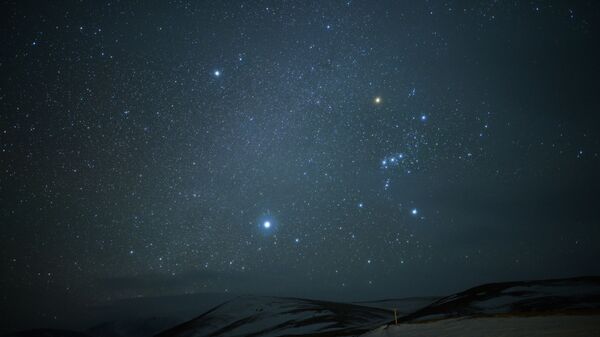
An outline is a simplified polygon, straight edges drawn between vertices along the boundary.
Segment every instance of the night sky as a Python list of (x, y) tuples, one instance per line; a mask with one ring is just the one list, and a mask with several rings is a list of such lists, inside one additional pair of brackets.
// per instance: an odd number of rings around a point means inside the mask
[(600, 274), (600, 100), (599, 5), (594, 1), (385, 1), (341, 1), (110, 1), (35, 2), (6, 0), (1, 6), (0, 91), (0, 310), (13, 320), (69, 322), (72, 308), (105, 304), (128, 298), (173, 296), (184, 294), (253, 294), (294, 296), (347, 301), (449, 293), (486, 282)]

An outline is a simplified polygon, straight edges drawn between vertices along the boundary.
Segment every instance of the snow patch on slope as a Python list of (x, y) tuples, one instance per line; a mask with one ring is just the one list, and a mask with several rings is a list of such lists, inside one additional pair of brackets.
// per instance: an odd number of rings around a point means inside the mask
[(412, 323), (384, 326), (360, 336), (361, 337), (466, 337), (542, 337), (583, 337), (600, 336), (600, 315), (584, 315), (580, 316), (568, 315), (560, 316), (505, 317), (478, 318), (468, 319), (449, 319), (425, 323)]

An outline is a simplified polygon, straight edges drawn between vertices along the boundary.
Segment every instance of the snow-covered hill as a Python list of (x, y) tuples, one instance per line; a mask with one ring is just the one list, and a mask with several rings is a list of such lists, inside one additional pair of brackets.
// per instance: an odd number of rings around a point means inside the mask
[(360, 337), (436, 337), (440, 336), (451, 337), (526, 337), (546, 336), (555, 337), (577, 337), (600, 336), (600, 277), (583, 277), (579, 278), (537, 281), (513, 282), (486, 284), (440, 299), (425, 307), (402, 317), (398, 325), (390, 323), (366, 333)]
[(347, 336), (354, 336), (379, 326), (393, 318), (393, 312), (389, 310), (358, 305), (293, 298), (263, 297), (241, 297), (218, 306), (195, 319), (161, 333), (156, 337), (189, 337), (196, 336), (201, 337), (210, 336), (214, 337), (237, 336), (261, 336), (261, 337), (294, 335)]
[[(287, 336), (358, 336), (362, 334), (366, 337), (455, 336), (467, 337), (472, 336), (600, 336), (600, 277), (582, 277), (569, 279), (497, 283), (481, 285), (443, 298), (419, 298), (397, 299), (355, 303), (343, 303), (293, 298), (245, 296), (234, 299), (217, 306), (201, 315), (182, 324), (174, 325), (182, 320), (151, 318), (129, 319), (101, 324), (82, 333), (63, 330), (29, 330), (6, 335), (12, 337), (147, 337), (160, 331), (155, 337), (231, 337), (254, 336), (266, 337)], [(398, 326), (394, 321), (394, 308), (399, 310)]]
[[(156, 337), (231, 336), (354, 336), (367, 332), (367, 336), (403, 336), (435, 334), (435, 330), (448, 337), (447, 329), (464, 336), (464, 331), (474, 331), (487, 336), (486, 329), (495, 329), (494, 336), (512, 336), (514, 331), (544, 325), (553, 329), (557, 336), (562, 336), (564, 331), (569, 331), (571, 324), (579, 324), (589, 333), (593, 327), (600, 334), (600, 322), (600, 314), (600, 277), (584, 277), (569, 279), (496, 283), (479, 286), (440, 299), (424, 298), (362, 302), (358, 305), (290, 298), (258, 297), (243, 297), (223, 304), (195, 319), (161, 333)], [(393, 325), (393, 308), (399, 308), (401, 315), (398, 326)], [(413, 308), (413, 312), (402, 311)], [(372, 333), (365, 331), (376, 328)], [(556, 322), (563, 322), (556, 327)]]
[(503, 317), (486, 317), (462, 319), (448, 319), (423, 323), (411, 323), (383, 326), (359, 337), (481, 337), (595, 337), (600, 336), (600, 315), (548, 315), (547, 316)]
[(586, 313), (590, 311), (600, 311), (600, 277), (582, 277), (578, 278), (550, 280), (495, 283), (478, 286), (440, 299), (423, 308), (402, 317), (400, 322), (413, 322), (461, 317), (504, 315), (560, 313)]

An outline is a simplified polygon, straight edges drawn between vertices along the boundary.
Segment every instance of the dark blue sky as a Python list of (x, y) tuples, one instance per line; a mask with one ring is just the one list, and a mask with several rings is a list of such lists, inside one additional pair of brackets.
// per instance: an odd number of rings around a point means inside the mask
[(191, 294), (262, 294), (352, 300), (448, 293), (484, 282), (598, 274), (600, 246), (599, 175), (598, 27), (599, 7), (593, 2), (492, 1), (464, 2), (335, 1), (71, 2), (49, 3), (9, 1), (2, 3), (0, 66), (0, 216), (2, 312), (12, 311), (11, 321), (66, 322), (77, 316), (55, 302), (73, 303), (70, 308), (110, 303), (123, 299)]

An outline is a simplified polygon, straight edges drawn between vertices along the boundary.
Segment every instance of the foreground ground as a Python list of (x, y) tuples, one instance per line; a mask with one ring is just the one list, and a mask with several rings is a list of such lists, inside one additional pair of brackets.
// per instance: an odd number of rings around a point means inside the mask
[(579, 316), (573, 315), (553, 315), (549, 316), (511, 317), (500, 317), (461, 319), (448, 319), (424, 323), (407, 323), (382, 327), (360, 336), (363, 337), (451, 337), (534, 337), (538, 336), (551, 337), (589, 337), (600, 336), (600, 315), (583, 315)]

